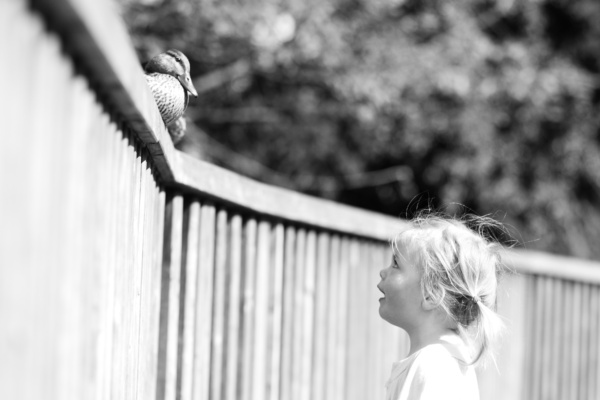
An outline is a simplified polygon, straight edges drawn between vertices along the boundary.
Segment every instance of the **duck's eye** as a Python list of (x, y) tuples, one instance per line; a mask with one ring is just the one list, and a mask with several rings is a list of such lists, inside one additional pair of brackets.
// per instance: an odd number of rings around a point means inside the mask
[(177, 57), (175, 57), (175, 58), (177, 62), (181, 62), (182, 61), (181, 58)]

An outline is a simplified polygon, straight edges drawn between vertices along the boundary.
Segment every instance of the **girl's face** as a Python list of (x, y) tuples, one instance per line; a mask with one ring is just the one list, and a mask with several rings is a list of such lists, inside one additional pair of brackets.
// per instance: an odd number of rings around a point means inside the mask
[(380, 300), (379, 313), (382, 318), (392, 324), (408, 331), (417, 324), (423, 311), (422, 304), (423, 297), (420, 284), (421, 276), (421, 272), (417, 262), (417, 258), (412, 251), (411, 252), (399, 245), (399, 252), (393, 252), (389, 266), (380, 272), (381, 281), (377, 286), (384, 295)]

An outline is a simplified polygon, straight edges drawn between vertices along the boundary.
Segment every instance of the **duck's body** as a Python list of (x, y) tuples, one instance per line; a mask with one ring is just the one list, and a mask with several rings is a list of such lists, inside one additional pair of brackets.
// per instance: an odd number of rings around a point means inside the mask
[[(177, 50), (171, 49), (166, 52), (160, 54), (149, 61), (145, 67), (146, 79), (153, 94), (162, 118), (167, 127), (182, 118), (183, 114), (187, 107), (190, 93), (196, 97), (197, 93), (192, 83), (190, 76), (190, 65), (188, 60), (184, 54)], [(183, 136), (180, 131), (176, 136), (172, 135), (174, 142), (178, 141)]]
[(187, 107), (189, 99), (188, 91), (184, 88), (176, 78), (170, 75), (159, 73), (153, 73), (145, 75), (147, 82), (153, 94), (162, 118), (165, 124), (168, 125), (182, 116)]

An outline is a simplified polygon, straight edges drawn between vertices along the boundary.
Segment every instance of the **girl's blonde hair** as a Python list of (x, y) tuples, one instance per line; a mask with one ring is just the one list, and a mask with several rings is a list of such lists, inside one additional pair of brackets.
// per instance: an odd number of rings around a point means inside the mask
[(421, 287), (423, 296), (431, 300), (456, 322), (460, 334), (476, 351), (471, 364), (476, 364), (488, 358), (493, 359), (492, 348), (504, 326), (496, 311), (496, 303), (497, 287), (500, 274), (504, 269), (501, 257), (504, 247), (492, 232), (497, 231), (506, 232), (502, 225), (490, 218), (467, 215), (457, 219), (437, 214), (429, 213), (420, 215), (412, 220), (410, 228), (400, 233), (393, 241), (394, 252), (398, 252), (398, 246), (410, 249), (416, 256), (422, 270)]

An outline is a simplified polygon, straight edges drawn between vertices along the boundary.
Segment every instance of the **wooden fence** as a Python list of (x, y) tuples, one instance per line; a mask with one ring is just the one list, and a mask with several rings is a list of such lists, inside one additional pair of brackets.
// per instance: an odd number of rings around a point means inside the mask
[[(2, 121), (0, 221), (0, 390), (4, 399), (290, 399), (381, 399), (391, 363), (407, 353), (407, 337), (379, 319), (376, 284), (389, 256), (387, 239), (403, 227), (402, 221), (264, 185), (195, 159), (173, 149), (120, 19), (105, 1), (63, 0), (8, 0), (0, 3), (0, 76)], [(600, 275), (598, 264), (534, 253), (512, 253), (512, 263), (518, 273), (504, 280), (500, 306), (510, 325), (495, 369), (480, 374), (482, 396), (487, 399), (599, 399)]]

